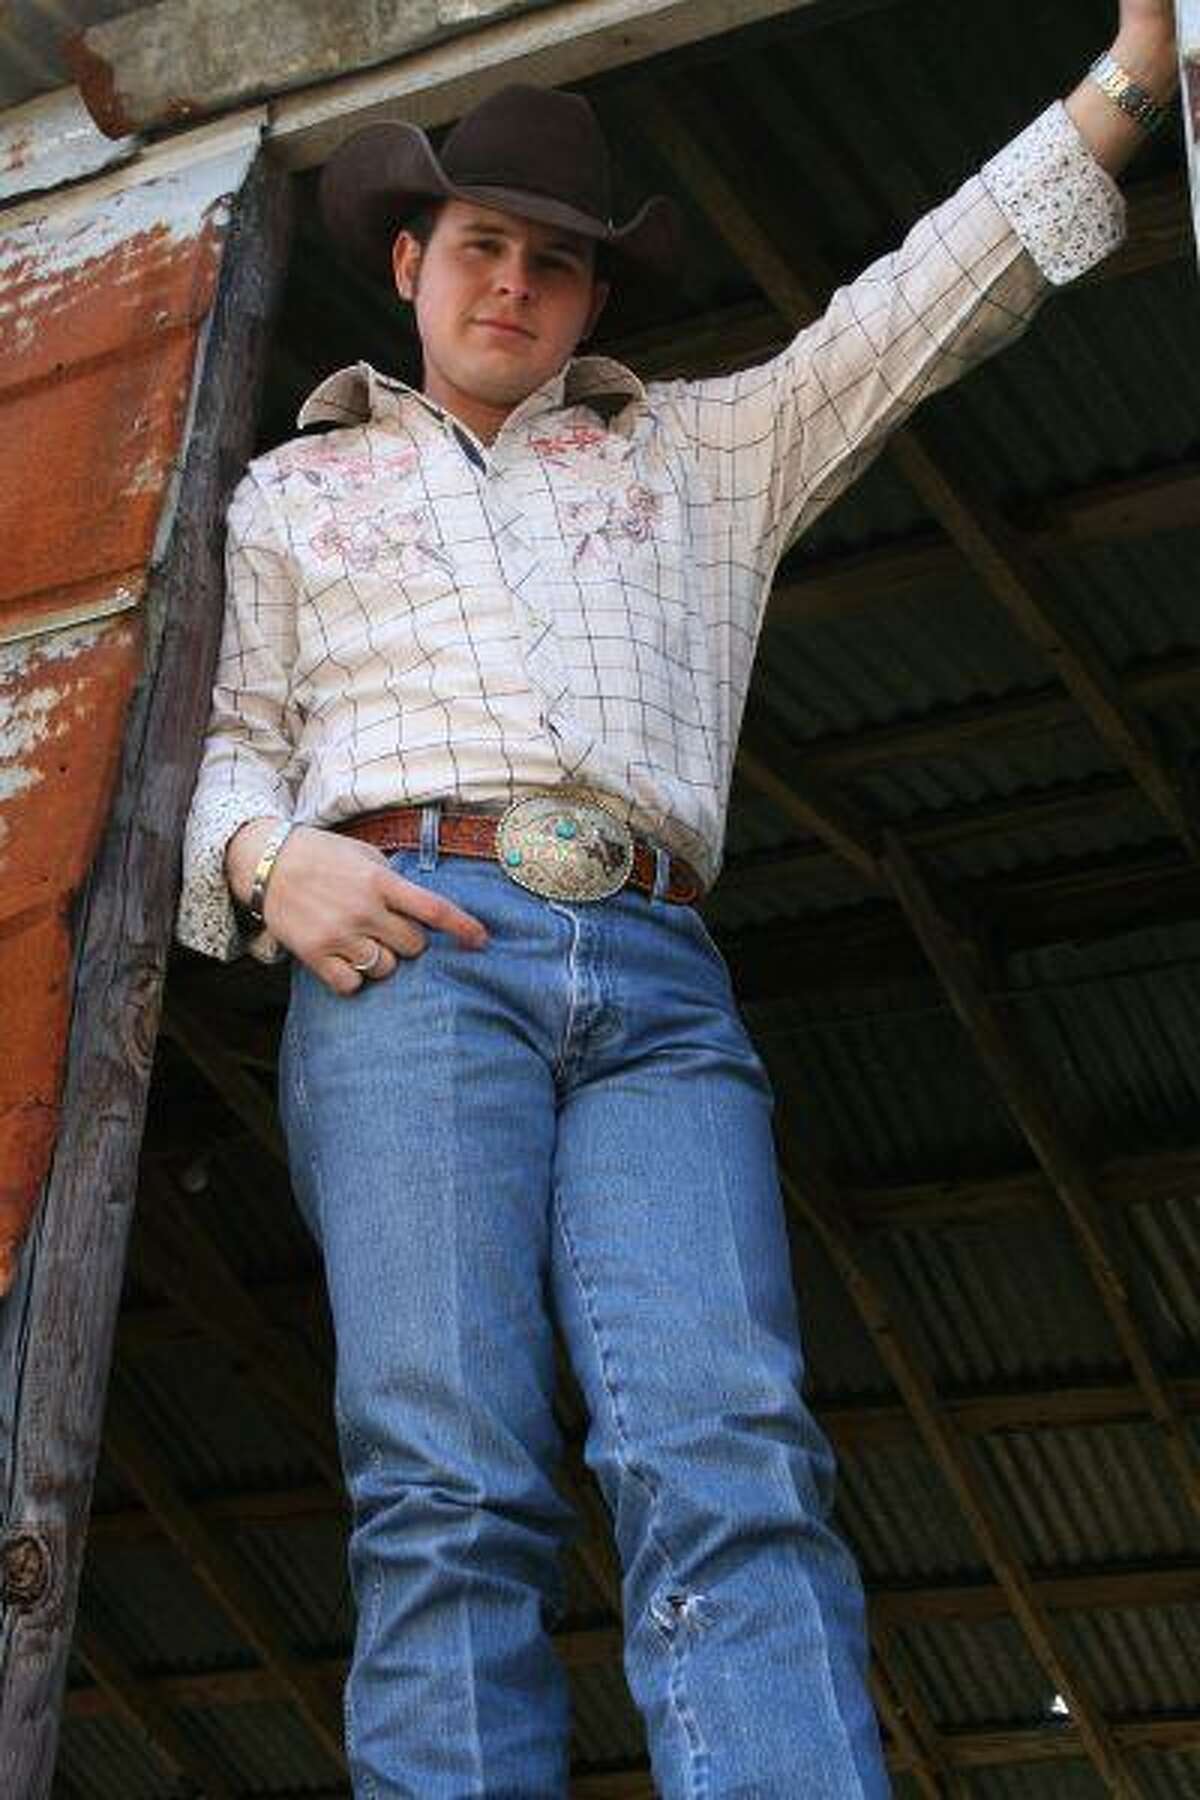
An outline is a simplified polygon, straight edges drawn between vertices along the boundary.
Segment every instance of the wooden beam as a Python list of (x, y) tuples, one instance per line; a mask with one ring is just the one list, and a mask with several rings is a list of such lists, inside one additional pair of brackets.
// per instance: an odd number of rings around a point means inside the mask
[(184, 1559), (192, 1575), (232, 1621), (272, 1676), (278, 1694), (290, 1701), (314, 1740), (332, 1763), (342, 1767), (342, 1737), (338, 1705), (321, 1673), (302, 1660), (292, 1648), (288, 1623), (270, 1596), (260, 1590), (250, 1573), (181, 1494), (171, 1472), (138, 1433), (118, 1390), (111, 1396), (105, 1431), (105, 1451), (126, 1486), (136, 1494)]
[[(1082, 944), (1166, 924), (1193, 922), (1200, 913), (1200, 871), (1171, 846), (1153, 853), (1064, 865), (1047, 873), (1036, 868), (998, 879), (957, 883), (958, 903), (990, 934), (998, 957), (1058, 943)], [(799, 994), (834, 993), (853, 987), (875, 988), (891, 979), (927, 976), (929, 966), (898, 907), (879, 899), (797, 919), (780, 918), (733, 931), (715, 928), (741, 1003), (759, 1016)], [(820, 866), (806, 855), (801, 865), (806, 875)], [(719, 889), (714, 907), (719, 921), (721, 905)], [(779, 906), (786, 904), (786, 890), (780, 890)]]
[(209, 1763), (202, 1765), (168, 1711), (160, 1685), (138, 1677), (85, 1619), (77, 1625), (72, 1647), (97, 1684), (93, 1691), (105, 1697), (107, 1710), (118, 1715), (174, 1777), (182, 1777), (202, 1800), (236, 1800), (235, 1791)]
[[(991, 1433), (1144, 1421), (1144, 1402), (1132, 1383), (1105, 1388), (940, 1398), (941, 1407), (962, 1437), (980, 1437)], [(1126, 1610), (1200, 1604), (1200, 1564), (1193, 1560), (1163, 1559), (1101, 1566), (1088, 1570), (1042, 1570), (1032, 1581), (1047, 1611)], [(943, 1619), (980, 1620), (1003, 1616), (1008, 1610), (1004, 1589), (982, 1577), (932, 1582), (867, 1584), (872, 1615), (888, 1626)], [(315, 1519), (340, 1520), (344, 1515), (335, 1495), (323, 1488), (233, 1492), (190, 1502), (194, 1514), (208, 1526)], [(901, 1402), (825, 1409), (818, 1401), (813, 1409), (844, 1460), (859, 1451), (913, 1440), (913, 1420)], [(128, 1506), (94, 1516), (88, 1540), (96, 1555), (113, 1545), (128, 1545), (161, 1539), (161, 1525), (144, 1507)], [(570, 1667), (620, 1659), (617, 1627), (606, 1625), (559, 1634), (555, 1643)], [(1200, 1413), (1200, 1382), (1191, 1382), (1186, 1397), (1188, 1413)], [(607, 1540), (606, 1516), (584, 1519), (597, 1539)], [(619, 1590), (605, 1581), (611, 1612), (620, 1616)]]
[(188, 1203), (163, 1170), (144, 1163), (141, 1177), (142, 1207), (133, 1245), (134, 1262), (141, 1275), (200, 1330), (225, 1346), (238, 1361), (246, 1377), (300, 1430), (316, 1467), (334, 1492), (341, 1493), (341, 1468), (333, 1431), (332, 1396), (327, 1382), (301, 1346), (265, 1317), (211, 1238), (199, 1228)]
[[(973, 1179), (848, 1187), (844, 1196), (855, 1224), (862, 1229), (906, 1229), (973, 1218), (984, 1218), (1042, 1209), (1054, 1203), (1054, 1188), (1044, 1169), (1032, 1168), (1005, 1175)], [(1173, 1199), (1193, 1199), (1200, 1191), (1200, 1147), (1157, 1151), (1146, 1154), (1111, 1158), (1097, 1166), (1092, 1176), (1106, 1210)]]
[[(195, 403), (171, 534), (163, 544), (146, 602), (154, 643), (126, 728), (116, 795), (73, 927), (76, 956), (67, 1074), (59, 1134), (40, 1215), (22, 1254), (18, 1285), (0, 1309), (0, 1387), (6, 1390), (0, 1425), (7, 1475), (7, 1526), (16, 1534), (29, 1525), (49, 1548), (52, 1569), (43, 1604), (6, 1612), (0, 1692), (0, 1735), (7, 1792), (32, 1796), (49, 1788), (117, 1312), (163, 978), (175, 910), (179, 844), (199, 751), (220, 627), (222, 579), (219, 536), (213, 531), (231, 475), (249, 453), (272, 304), (284, 269), (288, 186), (260, 167), (237, 199), (223, 251), (224, 263), (194, 388)], [(209, 220), (214, 255), (222, 236), (215, 215)]]
[(810, 779), (783, 772), (787, 764), (787, 746), (770, 726), (760, 720), (744, 729), (736, 762), (739, 776), (770, 800), (780, 813), (803, 831), (808, 831), (835, 856), (851, 864), (869, 883), (879, 884), (881, 880), (875, 846), (879, 831), (848, 799), (830, 794), (818, 778)]
[(530, 81), (546, 86), (571, 85), (608, 69), (624, 66), (786, 12), (795, 15), (815, 0), (554, 0), (482, 29), (472, 31), (380, 67), (277, 98), (270, 106), (269, 142), (274, 155), (289, 169), (317, 166), (353, 131), (382, 118), (400, 118), (427, 128), (454, 120), (501, 82)]
[[(937, 530), (924, 530), (870, 549), (820, 557), (796, 565), (775, 584), (765, 620), (767, 631), (782, 625), (845, 617), (902, 599), (937, 593), (969, 576), (969, 567), (955, 543)], [(1021, 508), (1006, 516), (1006, 524), (1038, 558), (1067, 555), (1091, 545), (1137, 541), (1163, 533), (1196, 530), (1200, 514), (1200, 464), (1189, 460), (1140, 477), (1086, 486), (1077, 491)]]
[(231, 1049), (196, 1012), (170, 995), (162, 1021), (162, 1031), (177, 1044), (217, 1091), (230, 1110), (269, 1154), (286, 1167), (287, 1155), (273, 1100), (262, 1084), (247, 1073)]
[(879, 1619), (872, 1616), (869, 1621), (872, 1649), (869, 1673), (870, 1693), (887, 1736), (884, 1753), (907, 1769), (924, 1800), (968, 1800), (962, 1782), (949, 1765), (943, 1741), (890, 1633)]
[(947, 1483), (1032, 1652), (1056, 1692), (1066, 1696), (1082, 1748), (1110, 1791), (1125, 1800), (1140, 1800), (1145, 1791), (1120, 1750), (1106, 1722), (1066, 1652), (1028, 1572), (994, 1507), (967, 1445), (942, 1407), (930, 1378), (881, 1287), (861, 1257), (836, 1188), (811, 1157), (803, 1156), (789, 1120), (784, 1115), (776, 1121), (782, 1156), (781, 1173), (787, 1202), (813, 1227), (838, 1270), (888, 1372), (897, 1387), (930, 1454)]
[[(985, 586), (1017, 625), (1044, 653), (1120, 767), (1126, 768), (1193, 857), (1200, 857), (1200, 821), (1187, 780), (1164, 759), (1140, 711), (1128, 704), (1110, 669), (1088, 639), (1063, 614), (1027, 547), (984, 494), (970, 491), (960, 475), (936, 457), (913, 427), (892, 433), (888, 454)], [(637, 125), (664, 163), (704, 212), (780, 314), (795, 328), (819, 316), (822, 295), (836, 285), (807, 252), (803, 270), (785, 238), (767, 230), (744, 197), (754, 186), (737, 178), (738, 163), (714, 118), (709, 119), (704, 139), (687, 127), (663, 90), (643, 86)]]
[[(781, 814), (820, 840), (734, 861), (722, 876), (722, 895), (798, 888), (830, 851), (874, 882), (883, 884), (876, 850), (883, 826), (866, 823), (841, 796), (811, 800), (821, 778), (799, 772), (785, 744), (774, 734), (755, 724), (745, 732), (751, 747), (738, 761), (738, 774), (773, 803)], [(1034, 793), (915, 815), (894, 831), (912, 851), (940, 850), (996, 837), (1103, 818), (1131, 810), (1145, 816), (1145, 795), (1124, 775), (1101, 774), (1082, 781), (1060, 783)]]
[(888, 834), (885, 861), (889, 879), (978, 1056), (1059, 1197), (1105, 1312), (1163, 1441), (1190, 1508), (1200, 1515), (1200, 1468), (1191, 1431), (1156, 1360), (1130, 1301), (1124, 1269), (1127, 1259), (1103, 1208), (1091, 1170), (1058, 1112), (1045, 1081), (1006, 1010), (989, 997), (980, 978), (979, 959), (972, 944), (947, 918), (930, 884), (898, 837)]
[[(977, 744), (1008, 743), (1054, 732), (1077, 721), (1078, 712), (1069, 696), (1060, 688), (1047, 688), (1035, 693), (1016, 693), (992, 700), (974, 700), (881, 725), (874, 725), (788, 745), (783, 766), (806, 777), (842, 777), (895, 766), (899, 762), (956, 754)], [(1131, 701), (1145, 707), (1200, 694), (1200, 652), (1183, 652), (1147, 661), (1123, 672), (1120, 684)]]

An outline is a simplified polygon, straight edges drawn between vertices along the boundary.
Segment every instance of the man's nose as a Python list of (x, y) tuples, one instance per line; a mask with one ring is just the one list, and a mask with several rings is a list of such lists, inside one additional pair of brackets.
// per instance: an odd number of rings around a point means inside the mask
[(502, 293), (518, 299), (530, 299), (535, 291), (534, 271), (531, 259), (521, 252), (514, 252), (505, 261), (498, 273), (497, 286)]

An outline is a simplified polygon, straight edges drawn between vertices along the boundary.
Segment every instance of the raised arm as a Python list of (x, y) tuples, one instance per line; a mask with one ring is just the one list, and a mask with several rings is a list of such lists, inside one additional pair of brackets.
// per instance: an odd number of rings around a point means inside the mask
[[(1179, 79), (1174, 0), (1121, 0), (1118, 33), (1110, 52), (1113, 62), (1161, 106), (1170, 103), (1178, 87)], [(1146, 140), (1146, 130), (1089, 77), (1079, 85), (1066, 102), (1069, 114), (1096, 159), (1111, 175), (1119, 175)]]

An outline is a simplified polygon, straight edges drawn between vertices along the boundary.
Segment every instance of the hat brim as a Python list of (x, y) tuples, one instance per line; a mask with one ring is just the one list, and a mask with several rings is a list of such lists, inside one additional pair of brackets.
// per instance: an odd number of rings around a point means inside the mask
[(318, 196), (325, 227), (347, 256), (384, 284), (392, 285), (392, 247), (402, 225), (424, 206), (451, 198), (471, 202), (573, 232), (604, 246), (629, 271), (659, 282), (677, 282), (682, 248), (682, 221), (676, 204), (666, 196), (653, 196), (625, 225), (615, 226), (550, 197), (522, 189), (485, 185), (459, 186), (447, 178), (424, 131), (410, 124), (385, 122), (363, 128), (335, 152), (322, 171)]

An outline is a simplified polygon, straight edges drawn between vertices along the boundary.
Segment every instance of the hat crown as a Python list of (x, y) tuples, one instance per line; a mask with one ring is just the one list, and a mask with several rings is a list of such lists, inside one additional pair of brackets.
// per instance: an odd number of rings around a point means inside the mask
[(606, 223), (612, 218), (612, 185), (608, 150), (593, 110), (583, 96), (521, 84), (511, 84), (485, 99), (456, 125), (442, 145), (439, 160), (447, 178), (457, 188), (519, 190), (553, 199)]

